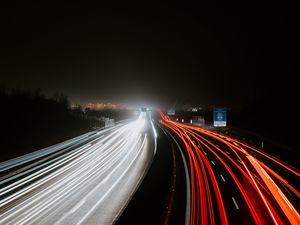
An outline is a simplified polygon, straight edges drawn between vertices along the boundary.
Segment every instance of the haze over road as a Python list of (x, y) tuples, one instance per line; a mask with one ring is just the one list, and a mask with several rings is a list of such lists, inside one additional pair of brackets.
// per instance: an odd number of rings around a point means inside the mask
[(137, 120), (129, 122), (123, 122), (111, 128), (89, 133), (59, 144), (0, 164), (1, 179), (0, 218), (0, 224), (112, 224), (118, 217), (139, 185), (152, 160), (155, 153), (155, 131), (149, 113), (142, 112)]

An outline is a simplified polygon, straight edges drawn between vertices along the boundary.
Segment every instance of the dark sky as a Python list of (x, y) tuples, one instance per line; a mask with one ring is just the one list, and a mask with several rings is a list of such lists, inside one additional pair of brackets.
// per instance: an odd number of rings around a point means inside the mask
[(270, 97), (285, 100), (294, 95), (296, 84), (293, 72), (293, 64), (296, 60), (293, 53), (297, 52), (291, 41), (294, 31), (290, 29), (292, 21), (290, 7), (279, 1), (272, 1), (272, 5), (262, 1), (242, 3), (237, 1), (224, 1), (205, 4), (199, 1), (197, 5), (166, 4), (154, 7), (121, 6), (115, 1), (115, 8), (79, 2), (52, 1), (39, 4), (30, 3), (11, 5), (1, 9), (1, 69), (1, 86), (7, 88), (40, 89), (49, 96), (55, 92), (64, 92), (73, 102), (82, 103), (94, 101), (107, 101), (119, 103), (145, 103), (154, 104), (192, 103), (222, 105), (226, 104), (235, 105), (266, 99)]

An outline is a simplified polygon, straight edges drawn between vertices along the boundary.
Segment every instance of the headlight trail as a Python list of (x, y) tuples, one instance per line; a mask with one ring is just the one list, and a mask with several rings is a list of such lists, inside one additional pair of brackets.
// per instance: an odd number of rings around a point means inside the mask
[(137, 120), (120, 124), (114, 127), (97, 132), (92, 132), (61, 144), (14, 159), (0, 164), (1, 173), (0, 224), (108, 224), (112, 224), (118, 216), (136, 190), (150, 163), (155, 152), (153, 136), (155, 129), (150, 123), (149, 115), (142, 112)]
[(206, 129), (172, 121), (165, 115), (161, 113), (161, 118), (160, 123), (166, 127), (180, 141), (186, 150), (186, 157), (189, 164), (189, 174), (191, 182), (190, 225), (199, 224), (205, 225), (208, 224), (280, 224), (300, 224), (300, 217), (295, 205), (299, 200), (299, 190), (287, 180), (296, 180), (299, 185), (300, 180), (299, 171), (286, 163), (263, 151), (239, 140)]

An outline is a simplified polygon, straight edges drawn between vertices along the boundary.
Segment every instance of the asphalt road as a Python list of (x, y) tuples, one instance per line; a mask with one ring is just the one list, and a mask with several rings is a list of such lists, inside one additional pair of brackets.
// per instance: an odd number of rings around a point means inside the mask
[(48, 148), (4, 162), (0, 164), (0, 224), (133, 224), (165, 224), (189, 224), (194, 225), (223, 224), (300, 224), (299, 209), (300, 189), (300, 174), (298, 170), (279, 159), (238, 139), (206, 129), (172, 121), (164, 114), (152, 119), (150, 112), (142, 112), (138, 120), (123, 122), (111, 128), (88, 133)]
[(231, 137), (198, 127), (188, 125), (172, 121), (165, 115), (161, 113), (161, 123), (169, 132), (184, 150), (184, 157), (188, 163), (188, 167), (190, 179), (190, 224), (300, 224), (299, 209), (299, 196), (300, 175), (299, 171), (286, 163), (261, 150), (239, 140)]
[(157, 149), (156, 154), (148, 171), (139, 188), (117, 221), (115, 225), (134, 225), (177, 224), (185, 224), (186, 217), (187, 199), (189, 199), (187, 192), (189, 185), (187, 187), (186, 176), (183, 160), (178, 148), (174, 142), (165, 131), (156, 123), (155, 128), (157, 132)]
[(0, 182), (0, 224), (110, 224), (114, 223), (137, 189), (148, 169), (156, 152), (155, 131), (149, 113), (142, 112), (138, 120), (122, 123), (110, 128), (86, 134), (62, 143), (0, 164), (0, 171), (1, 175)]

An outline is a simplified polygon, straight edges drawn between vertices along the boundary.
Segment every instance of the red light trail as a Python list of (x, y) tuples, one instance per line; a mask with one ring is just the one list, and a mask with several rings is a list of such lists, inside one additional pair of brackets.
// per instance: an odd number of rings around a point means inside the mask
[[(291, 166), (269, 154), (255, 147), (231, 137), (198, 127), (171, 121), (169, 117), (161, 112), (161, 118), (160, 123), (166, 127), (179, 140), (186, 150), (185, 156), (189, 164), (190, 188), (191, 193), (190, 206), (190, 225), (199, 224), (203, 225), (210, 224), (227, 224), (236, 222), (237, 217), (233, 216), (232, 209), (239, 211), (240, 217), (244, 220), (239, 222), (245, 224), (276, 224), (280, 225), (287, 224), (300, 224), (300, 217), (294, 205), (292, 195), (299, 201), (300, 193), (294, 185), (289, 182), (285, 175), (299, 182), (300, 172)], [(230, 186), (225, 188), (225, 184)], [(231, 192), (232, 197), (228, 196)]]

